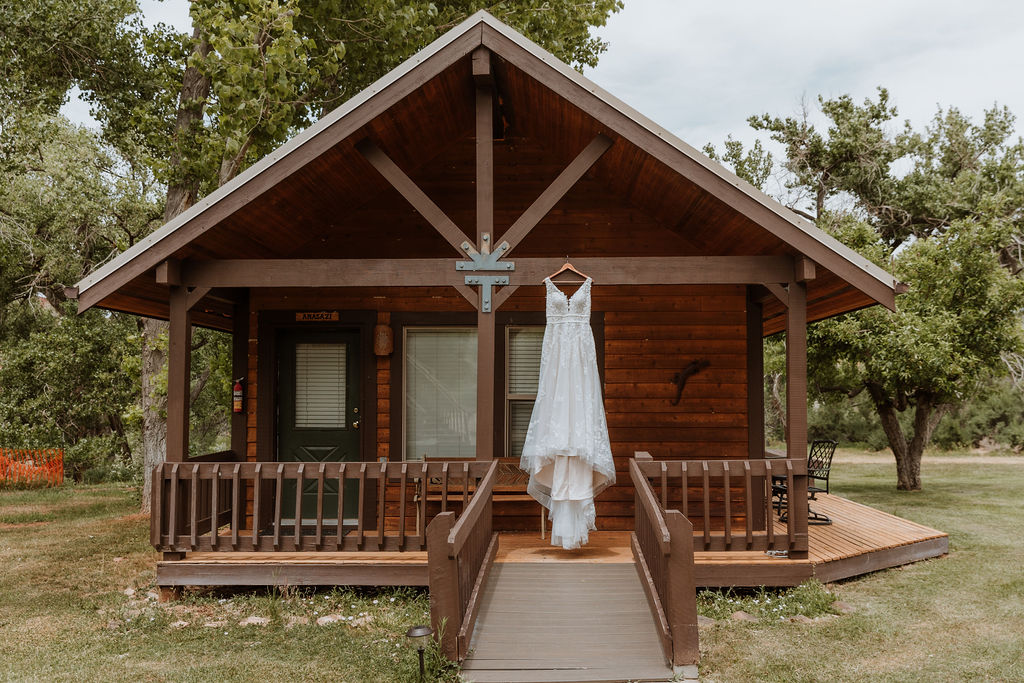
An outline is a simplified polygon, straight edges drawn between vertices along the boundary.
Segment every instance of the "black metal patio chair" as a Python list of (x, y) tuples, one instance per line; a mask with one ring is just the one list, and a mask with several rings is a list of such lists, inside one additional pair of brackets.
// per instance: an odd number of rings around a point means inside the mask
[[(838, 443), (833, 440), (814, 440), (811, 445), (808, 456), (808, 500), (816, 500), (817, 493), (829, 493), (829, 478), (832, 460)], [(776, 510), (779, 516), (779, 521), (787, 521), (788, 501), (787, 479), (783, 477), (772, 476), (772, 494)], [(812, 509), (808, 502), (808, 524), (827, 525), (833, 523), (829, 517)], [(824, 483), (824, 489), (814, 484), (815, 480)]]

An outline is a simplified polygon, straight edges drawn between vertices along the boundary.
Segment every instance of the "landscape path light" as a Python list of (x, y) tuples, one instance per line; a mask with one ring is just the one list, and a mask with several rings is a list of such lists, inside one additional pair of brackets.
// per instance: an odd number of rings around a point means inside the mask
[(424, 680), (425, 675), (424, 656), (424, 652), (429, 639), (434, 632), (431, 627), (423, 625), (415, 625), (408, 630), (406, 635), (410, 643), (417, 649), (419, 658), (419, 668), (420, 680)]

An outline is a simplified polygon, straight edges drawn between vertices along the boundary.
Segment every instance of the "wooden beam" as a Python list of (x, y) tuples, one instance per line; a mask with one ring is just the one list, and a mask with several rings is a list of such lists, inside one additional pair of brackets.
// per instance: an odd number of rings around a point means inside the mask
[(519, 285), (507, 285), (501, 287), (497, 292), (492, 295), (492, 311), (495, 311), (518, 289)]
[(169, 259), (157, 265), (155, 273), (156, 282), (159, 284), (164, 284), (176, 286), (181, 284), (181, 262), (175, 259)]
[(169, 307), (168, 352), (166, 462), (182, 462), (188, 457), (189, 439), (189, 412), (191, 341), (191, 316), (187, 305), (188, 291), (184, 286), (171, 286)]
[[(493, 231), (494, 169), (493, 134), (493, 93), (490, 86), (490, 52), (483, 47), (473, 53), (473, 73), (477, 83), (475, 98), (476, 189), (476, 244), (481, 253), (489, 253), (491, 249), (490, 241)], [(483, 75), (487, 77), (486, 85), (481, 87), (481, 79)]]
[[(182, 282), (189, 287), (241, 288), (260, 287), (368, 287), (405, 286), (464, 286), (465, 271), (455, 272), (454, 261), (447, 259), (254, 259), (241, 260), (190, 261), (182, 266)], [(793, 271), (792, 259), (787, 256), (723, 256), (719, 257), (603, 257), (573, 258), (574, 265), (592, 276), (597, 284), (749, 284), (770, 281), (788, 281)], [(523, 258), (515, 260), (515, 270), (507, 273), (511, 277), (510, 286), (539, 285), (545, 277), (564, 264), (564, 258)]]
[(208, 286), (197, 286), (189, 290), (186, 300), (186, 308), (190, 311), (211, 291), (212, 287)]
[(378, 171), (460, 254), (464, 253), (463, 244), (467, 239), (465, 234), (395, 163), (392, 159), (371, 140), (367, 138), (357, 144), (356, 148)]
[(795, 259), (794, 268), (794, 279), (798, 282), (806, 282), (815, 279), (816, 275), (816, 267), (814, 262), (807, 258), (802, 256)]
[(537, 199), (503, 235), (501, 239), (509, 244), (509, 252), (517, 246), (521, 241), (544, 217), (554, 206), (583, 176), (611, 146), (614, 142), (609, 138), (599, 133), (577, 156), (542, 193)]
[(782, 303), (782, 305), (788, 307), (789, 303), (789, 295), (787, 289), (780, 284), (772, 283), (765, 283), (764, 286), (770, 291), (772, 295)]

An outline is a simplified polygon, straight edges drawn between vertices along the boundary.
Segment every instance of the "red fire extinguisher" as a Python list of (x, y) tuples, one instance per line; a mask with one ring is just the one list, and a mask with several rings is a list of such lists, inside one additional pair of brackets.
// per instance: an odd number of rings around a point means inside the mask
[(243, 388), (242, 383), (243, 379), (239, 379), (235, 380), (232, 392), (232, 411), (235, 413), (243, 413)]

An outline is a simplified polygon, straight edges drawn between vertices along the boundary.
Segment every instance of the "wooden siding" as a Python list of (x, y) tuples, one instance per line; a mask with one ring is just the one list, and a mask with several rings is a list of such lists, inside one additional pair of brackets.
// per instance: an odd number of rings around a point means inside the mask
[[(597, 498), (598, 529), (623, 530), (632, 528), (633, 490), (629, 482), (628, 461), (637, 450), (650, 452), (655, 459), (741, 459), (748, 455), (746, 291), (742, 286), (603, 286), (598, 282), (593, 288), (593, 311), (603, 315), (605, 402), (618, 482)], [(471, 305), (452, 288), (388, 288), (373, 290), (358, 288), (339, 290), (264, 289), (251, 291), (248, 398), (247, 461), (274, 459), (271, 454), (259, 453), (260, 434), (271, 427), (259, 424), (259, 415), (273, 415), (273, 410), (259, 409), (259, 354), (257, 337), (259, 315), (278, 310), (376, 310), (376, 324), (391, 324), (392, 314), (471, 313)], [(376, 410), (374, 450), (363, 455), (369, 461), (402, 453), (401, 435), (391, 422), (396, 370), (400, 373), (400, 362), (391, 356), (376, 356), (376, 406), (364, 405), (364, 410)], [(540, 509), (534, 501), (499, 498), (495, 505), (496, 530), (536, 530)], [(501, 313), (543, 312), (543, 287), (521, 287), (502, 306)], [(671, 378), (690, 361), (708, 359), (710, 366), (688, 379), (678, 405), (672, 405), (677, 390)], [(396, 528), (399, 511), (396, 503), (388, 503), (388, 529)], [(387, 491), (387, 500), (398, 501), (397, 492)], [(518, 463), (517, 455), (504, 460), (510, 464)]]

